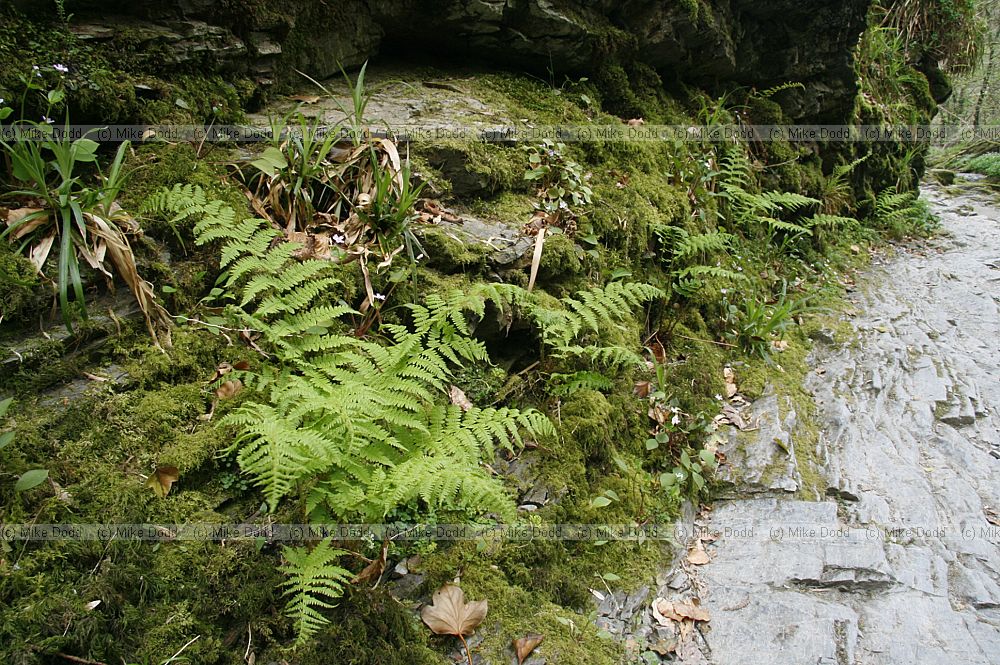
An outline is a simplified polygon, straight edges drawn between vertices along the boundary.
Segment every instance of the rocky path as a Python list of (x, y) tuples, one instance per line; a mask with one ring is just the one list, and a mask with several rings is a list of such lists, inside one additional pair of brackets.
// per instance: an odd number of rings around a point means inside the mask
[(808, 384), (820, 408), (824, 428), (816, 456), (829, 483), (828, 500), (807, 502), (770, 497), (731, 501), (716, 507), (706, 525), (723, 536), (708, 546), (714, 561), (700, 569), (704, 604), (712, 614), (711, 631), (704, 631), (705, 654), (715, 663), (828, 663), (840, 665), (878, 663), (1000, 663), (1000, 456), (1000, 204), (971, 195), (952, 198), (932, 189), (927, 195), (944, 224), (947, 234), (923, 251), (905, 251), (869, 275), (855, 323), (859, 342), (848, 347), (819, 349), (814, 360), (825, 372), (812, 374)]
[[(694, 643), (699, 649), (678, 648), (675, 657), (683, 662), (733, 665), (818, 663), (836, 665), (933, 663), (942, 665), (1000, 663), (1000, 202), (973, 193), (954, 196), (932, 189), (925, 194), (944, 223), (945, 233), (925, 248), (904, 250), (871, 271), (858, 289), (857, 342), (844, 346), (818, 342), (808, 386), (819, 407), (823, 430), (816, 451), (796, 450), (794, 420), (779, 408), (769, 424), (766, 407), (758, 443), (770, 456), (818, 460), (827, 495), (817, 502), (792, 499), (796, 473), (779, 470), (777, 480), (717, 505), (699, 522), (706, 532), (719, 535), (703, 544), (712, 560), (707, 565), (677, 567), (654, 596), (678, 602), (698, 595), (711, 620), (694, 623), (686, 638), (646, 617), (638, 632), (652, 644), (662, 636)], [(792, 445), (780, 452), (773, 440), (784, 436)]]

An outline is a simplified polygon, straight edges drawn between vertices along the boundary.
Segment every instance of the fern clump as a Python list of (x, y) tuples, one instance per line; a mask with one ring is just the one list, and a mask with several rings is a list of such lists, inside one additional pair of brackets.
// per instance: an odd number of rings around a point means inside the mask
[(619, 324), (631, 316), (634, 309), (651, 300), (665, 296), (662, 290), (649, 284), (612, 282), (604, 287), (580, 291), (573, 297), (566, 297), (560, 300), (562, 307), (558, 309), (542, 307), (534, 299), (523, 303), (529, 316), (540, 327), (543, 345), (557, 358), (582, 358), (592, 363), (608, 366), (620, 366), (640, 363), (641, 359), (633, 350), (620, 346), (604, 346), (585, 339), (587, 335), (597, 338), (605, 326)]

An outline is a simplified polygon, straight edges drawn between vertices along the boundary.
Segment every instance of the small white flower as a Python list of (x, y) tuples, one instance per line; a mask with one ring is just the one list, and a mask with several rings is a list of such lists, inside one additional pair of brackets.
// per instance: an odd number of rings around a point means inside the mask
[(721, 394), (717, 394), (714, 396), (716, 400), (722, 401), (723, 399), (722, 395)]
[(720, 288), (720, 293), (724, 295), (728, 293), (728, 289), (724, 288), (722, 288), (721, 290)]
[(3, 104), (5, 102), (4, 98), (0, 98), (0, 104)]
[(48, 117), (43, 115), (41, 120), (47, 124), (54, 124), (54, 120)]
[(386, 299), (386, 295), (377, 293), (373, 295), (375, 299), (381, 301), (385, 301)]
[(346, 239), (344, 235), (338, 234), (333, 234), (331, 237), (331, 241), (336, 244), (343, 244)]
[(678, 425), (680, 423), (681, 419), (679, 415), (675, 413), (672, 417), (670, 422), (674, 425)]
[(68, 73), (69, 69), (67, 66), (60, 64), (54, 64), (53, 67), (55, 70), (63, 74), (64, 74)]

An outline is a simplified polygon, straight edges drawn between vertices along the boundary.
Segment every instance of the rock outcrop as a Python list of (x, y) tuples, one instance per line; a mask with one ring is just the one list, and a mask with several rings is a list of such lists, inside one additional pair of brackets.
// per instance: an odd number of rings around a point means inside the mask
[[(864, 27), (870, 0), (854, 0), (833, 4), (813, 0), (760, 3), (753, 0), (721, 0), (668, 3), (643, 0), (584, 2), (541, 0), (439, 0), (432, 2), (366, 0), (326, 3), (316, 0), (283, 4), (268, 0), (160, 0), (148, 3), (98, 2), (66, 2), (75, 33), (89, 40), (112, 39), (126, 31), (138, 51), (156, 55), (149, 66), (190, 68), (250, 75), (259, 85), (268, 86), (297, 69), (321, 79), (385, 53), (454, 56), (547, 74), (587, 72), (604, 62), (643, 63), (657, 70), (663, 79), (719, 90), (734, 86), (765, 88), (789, 82), (800, 82), (805, 87), (784, 92), (781, 101), (791, 119), (812, 122), (844, 122), (851, 112), (856, 91), (852, 52)], [(29, 13), (34, 2), (14, 2)]]

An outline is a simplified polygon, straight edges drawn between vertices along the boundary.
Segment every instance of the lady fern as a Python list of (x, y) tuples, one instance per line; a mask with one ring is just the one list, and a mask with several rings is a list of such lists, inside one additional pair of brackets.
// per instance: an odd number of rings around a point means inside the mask
[(298, 636), (296, 646), (302, 645), (314, 634), (329, 622), (322, 614), (322, 610), (335, 607), (334, 601), (342, 596), (343, 588), (350, 580), (352, 576), (350, 572), (334, 564), (340, 557), (349, 553), (332, 547), (329, 537), (310, 550), (303, 547), (283, 547), (283, 556), (288, 563), (281, 568), (289, 578), (284, 584), (286, 596), (291, 596), (285, 610), (295, 623)]

